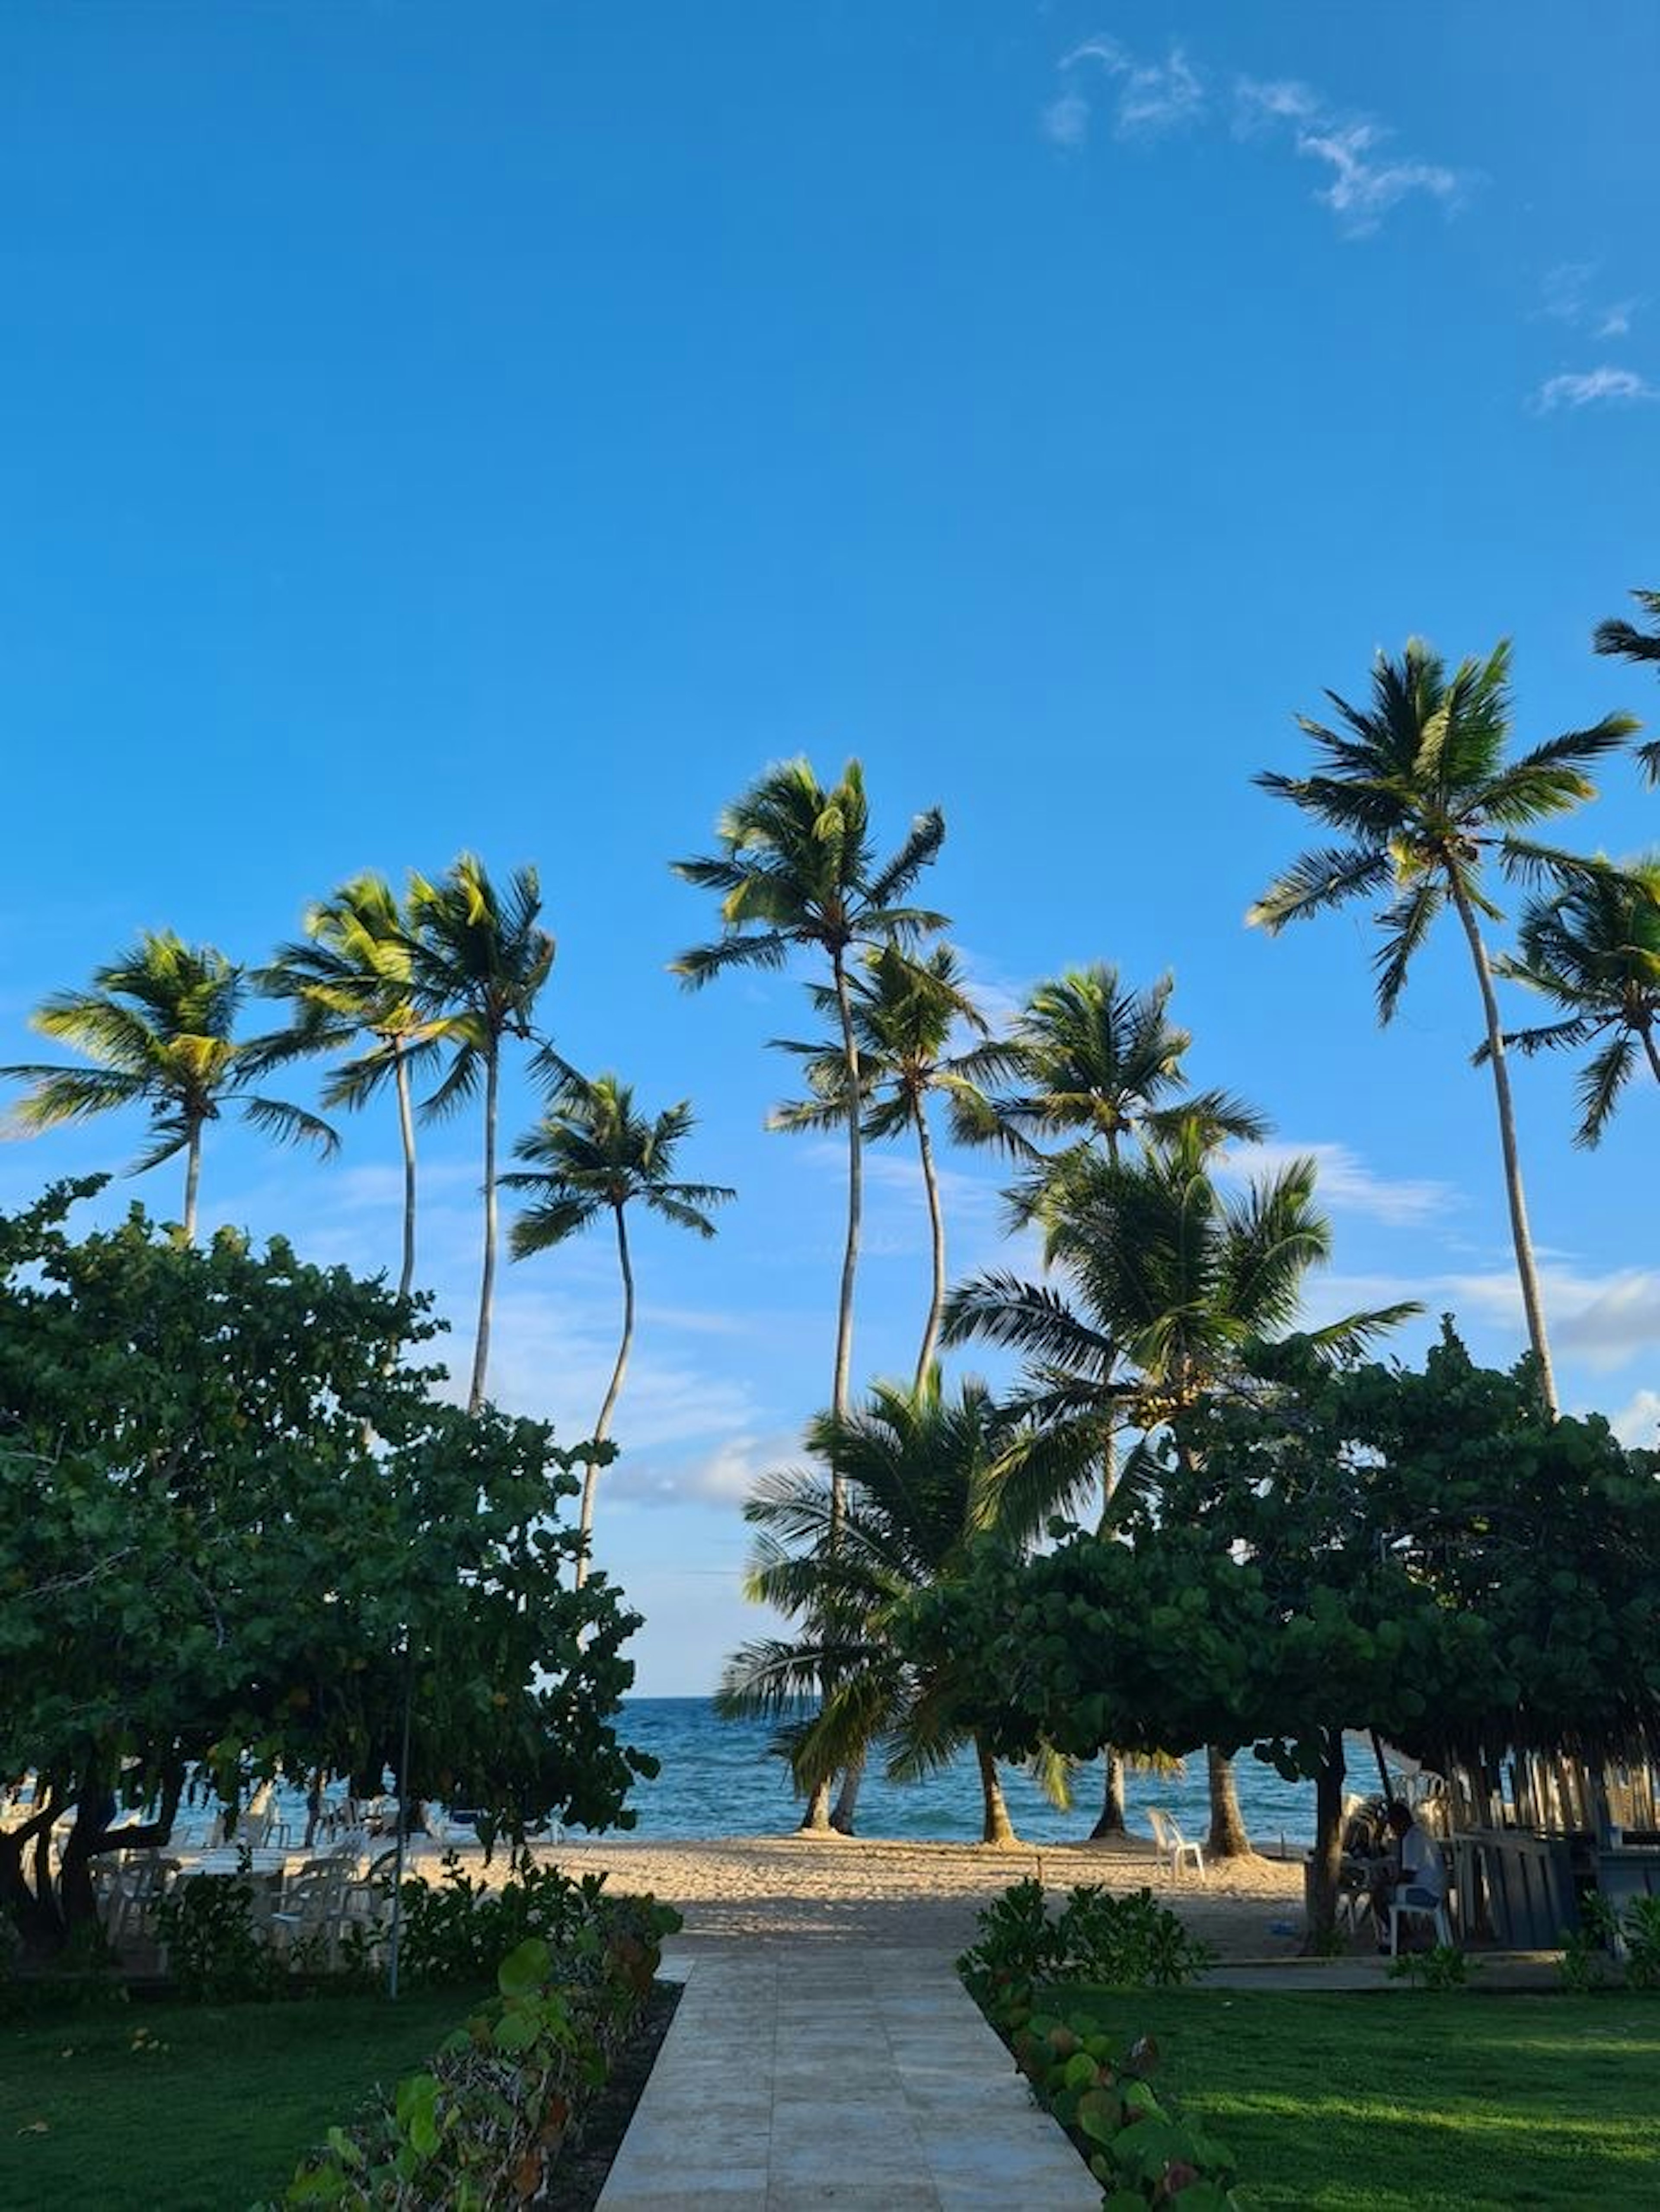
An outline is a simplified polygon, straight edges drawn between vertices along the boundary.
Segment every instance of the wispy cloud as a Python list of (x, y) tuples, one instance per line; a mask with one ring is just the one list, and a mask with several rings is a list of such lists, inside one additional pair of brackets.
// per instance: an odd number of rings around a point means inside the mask
[(1575, 410), (1591, 405), (1647, 403), (1660, 399), (1660, 388), (1636, 372), (1622, 367), (1602, 365), (1589, 371), (1560, 373), (1544, 380), (1530, 402), (1533, 412), (1542, 416), (1564, 408)]
[[(1061, 58), (1059, 67), (1064, 74), (1081, 70), (1102, 72), (1110, 85), (1108, 100), (1116, 134), (1123, 138), (1151, 138), (1187, 126), (1203, 115), (1207, 104), (1204, 83), (1181, 46), (1173, 43), (1163, 61), (1143, 60), (1116, 40), (1100, 34), (1084, 40)], [(1083, 144), (1091, 118), (1091, 101), (1074, 81), (1043, 113), (1043, 128), (1054, 143), (1073, 149)]]
[(1394, 132), (1371, 118), (1341, 115), (1313, 88), (1298, 80), (1264, 81), (1242, 76), (1235, 84), (1234, 124), (1237, 135), (1246, 138), (1269, 133), (1288, 134), (1298, 155), (1326, 165), (1329, 178), (1314, 196), (1333, 213), (1345, 234), (1354, 239), (1374, 234), (1391, 210), (1411, 197), (1428, 198), (1450, 213), (1463, 202), (1470, 181), (1467, 175), (1442, 163), (1388, 151)]
[(1599, 264), (1594, 262), (1560, 263), (1547, 272), (1542, 283), (1539, 315), (1602, 339), (1624, 337), (1630, 333), (1633, 319), (1644, 302), (1637, 295), (1615, 300), (1600, 296), (1601, 289), (1596, 283)]
[(1390, 1178), (1375, 1173), (1351, 1147), (1338, 1142), (1276, 1142), (1230, 1146), (1223, 1161), (1228, 1177), (1242, 1182), (1253, 1176), (1276, 1173), (1295, 1159), (1312, 1157), (1318, 1170), (1316, 1199), (1337, 1210), (1365, 1217), (1390, 1226), (1417, 1226), (1440, 1218), (1462, 1203), (1461, 1194), (1450, 1185), (1430, 1179)]
[(1616, 1437), (1627, 1447), (1639, 1446), (1651, 1449), (1660, 1446), (1660, 1393), (1648, 1388), (1638, 1390), (1626, 1406), (1608, 1417)]
[[(1541, 1267), (1541, 1285), (1553, 1346), (1560, 1355), (1577, 1360), (1595, 1372), (1612, 1372), (1639, 1355), (1660, 1348), (1660, 1272), (1626, 1268), (1599, 1275), (1584, 1273), (1568, 1263)], [(1433, 1271), (1414, 1275), (1322, 1276), (1310, 1293), (1322, 1319), (1352, 1306), (1417, 1298), (1432, 1313), (1450, 1310), (1465, 1324), (1499, 1329), (1513, 1335), (1518, 1353), (1525, 1337), (1522, 1303), (1514, 1268), (1500, 1266), (1490, 1269)]]

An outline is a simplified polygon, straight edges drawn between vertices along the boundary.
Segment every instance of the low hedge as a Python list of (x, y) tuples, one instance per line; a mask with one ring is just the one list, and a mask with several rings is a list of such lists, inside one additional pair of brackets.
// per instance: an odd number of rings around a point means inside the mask
[(469, 2212), (529, 2202), (540, 2193), (562, 2148), (579, 2140), (585, 2113), (640, 2020), (660, 1960), (661, 1938), (681, 1925), (679, 1915), (648, 1897), (595, 1896), (581, 1926), (556, 1948), (544, 1935), (527, 1936), (501, 1961), (497, 1993), (448, 2038), (427, 2070), (405, 2077), (376, 2112), (351, 2127), (331, 2129), (325, 2143), (302, 2162), (282, 2202), (284, 2205), (397, 2208), (397, 2212)]

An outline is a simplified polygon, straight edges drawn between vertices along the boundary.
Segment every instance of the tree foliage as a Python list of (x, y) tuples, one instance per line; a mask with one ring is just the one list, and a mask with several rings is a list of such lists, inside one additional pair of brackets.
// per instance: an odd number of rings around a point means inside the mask
[[(618, 1746), (611, 1720), (633, 1673), (621, 1647), (638, 1621), (600, 1578), (577, 1593), (561, 1575), (576, 1545), (547, 1508), (576, 1486), (545, 1425), (485, 1412), (471, 1419), (430, 1395), (437, 1370), (387, 1364), (387, 1345), (429, 1340), (435, 1326), (377, 1283), (303, 1264), (280, 1239), (261, 1255), (227, 1231), (200, 1252), (155, 1229), (137, 1208), (120, 1227), (72, 1240), (64, 1216), (96, 1183), (61, 1187), (28, 1212), (0, 1222), (0, 1778), (37, 1777), (36, 1827), (0, 1827), (0, 1899), (33, 1941), (49, 1947), (91, 1910), (87, 1862), (120, 1843), (166, 1841), (186, 1778), (201, 1776), (228, 1802), (255, 1776), (339, 1776), (371, 1792), (398, 1764), (405, 1696), (413, 1717), (405, 1793), (477, 1804), (509, 1832), (554, 1813), (588, 1826), (629, 1825), (626, 1790), (651, 1762)], [(33, 1848), (50, 1817), (75, 1816), (60, 1875)]]

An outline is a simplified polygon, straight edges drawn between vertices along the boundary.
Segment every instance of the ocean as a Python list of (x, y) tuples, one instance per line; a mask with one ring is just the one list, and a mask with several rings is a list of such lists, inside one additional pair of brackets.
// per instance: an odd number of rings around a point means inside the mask
[[(801, 1810), (783, 1762), (769, 1753), (769, 1723), (722, 1721), (708, 1699), (635, 1698), (626, 1700), (617, 1724), (620, 1739), (656, 1756), (662, 1768), (655, 1781), (639, 1783), (630, 1800), (639, 1816), (635, 1833), (643, 1839), (685, 1839), (787, 1832), (797, 1825)], [(895, 1784), (874, 1767), (867, 1772), (860, 1797), (857, 1831), (865, 1838), (976, 1843), (981, 1833), (981, 1792), (973, 1756), (964, 1752), (951, 1766), (916, 1784)], [(1313, 1784), (1288, 1784), (1247, 1751), (1236, 1762), (1241, 1802), (1249, 1830), (1259, 1844), (1308, 1844), (1315, 1826)], [(1104, 1777), (1098, 1762), (1077, 1774), (1073, 1809), (1064, 1813), (1049, 1805), (1030, 1777), (1016, 1767), (1001, 1770), (1012, 1820), (1021, 1838), (1043, 1844), (1086, 1838), (1100, 1808)], [(1127, 1786), (1130, 1826), (1150, 1835), (1145, 1807), (1154, 1803), (1168, 1810), (1189, 1838), (1202, 1841), (1209, 1819), (1205, 1763), (1201, 1753), (1178, 1776), (1130, 1774)]]

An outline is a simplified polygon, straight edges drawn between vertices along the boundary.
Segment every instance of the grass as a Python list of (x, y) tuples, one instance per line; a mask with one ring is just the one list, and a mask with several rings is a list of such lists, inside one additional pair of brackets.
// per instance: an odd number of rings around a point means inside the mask
[(280, 2196), (302, 2153), (332, 2124), (350, 2121), (376, 2087), (419, 2068), (466, 2014), (475, 1993), (455, 1987), (404, 1996), (394, 2006), (377, 1996), (217, 2008), (155, 2002), (109, 2002), (0, 2019), (0, 2206), (49, 2206), (58, 2212), (117, 2203), (138, 2212), (234, 2212), (263, 2197)]
[(1516, 2207), (1660, 2204), (1660, 2002), (1651, 1998), (1384, 1992), (1368, 1994), (1078, 1990), (1045, 1993), (1042, 2008), (1069, 2016), (1085, 2008), (1122, 2040), (1151, 2031), (1161, 2048), (1158, 2087), (1229, 2147), (1239, 2166), (1243, 2205), (1328, 2207), (1352, 2212), (1500, 2212)]

